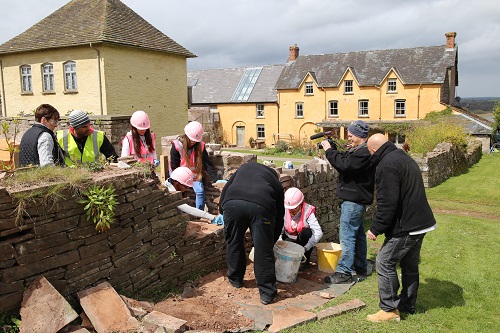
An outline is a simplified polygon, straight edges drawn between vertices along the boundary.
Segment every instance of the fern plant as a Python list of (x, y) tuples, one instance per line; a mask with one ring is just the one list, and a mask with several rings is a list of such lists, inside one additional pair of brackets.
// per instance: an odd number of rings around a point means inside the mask
[(85, 204), (84, 210), (86, 211), (86, 215), (87, 221), (92, 221), (95, 225), (95, 229), (100, 232), (103, 232), (110, 229), (111, 225), (114, 221), (114, 208), (118, 203), (115, 198), (116, 197), (114, 188), (110, 186), (108, 187), (93, 185), (88, 188), (83, 194), (85, 198), (79, 201), (79, 203)]

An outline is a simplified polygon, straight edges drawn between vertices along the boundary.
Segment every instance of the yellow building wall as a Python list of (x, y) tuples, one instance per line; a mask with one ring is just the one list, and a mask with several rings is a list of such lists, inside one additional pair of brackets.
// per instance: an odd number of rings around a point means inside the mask
[(99, 48), (101, 56), (104, 60), (102, 68), (105, 78), (104, 82), (106, 113), (110, 115), (131, 114), (137, 110), (144, 110), (148, 115), (151, 122), (151, 128), (157, 137), (157, 147), (160, 147), (160, 137), (170, 135), (181, 134), (188, 120), (187, 113), (187, 70), (186, 57), (139, 49), (119, 47), (107, 45)]
[[(53, 105), (63, 116), (75, 109), (80, 109), (97, 115), (100, 114), (97, 63), (96, 52), (89, 47), (76, 47), (73, 48), (10, 54), (1, 56), (3, 70), (2, 75), (4, 91), (3, 102), (3, 115), (8, 116), (15, 116), (22, 112), (29, 113), (41, 104), (45, 103)], [(78, 93), (64, 93), (64, 77), (63, 64), (68, 61), (76, 61)], [(41, 66), (46, 63), (52, 63), (54, 72), (54, 93), (43, 93)], [(21, 94), (21, 84), (20, 69), (21, 65), (31, 65), (33, 94)]]
[[(280, 132), (286, 132), (292, 134), (294, 138), (302, 143), (306, 142), (316, 128), (315, 124), (323, 121), (342, 122), (349, 122), (360, 119), (366, 121), (399, 121), (423, 119), (428, 112), (444, 110), (445, 106), (440, 103), (440, 92), (441, 86), (437, 84), (421, 85), (403, 85), (394, 72), (390, 73), (379, 87), (359, 87), (351, 72), (347, 71), (345, 76), (338, 87), (321, 89), (317, 87), (312, 78), (308, 75), (298, 90), (282, 90), (278, 92), (280, 108)], [(395, 100), (406, 100), (406, 117), (395, 116)], [(358, 100), (369, 100), (368, 116), (358, 116)], [(329, 101), (338, 101), (338, 117), (329, 117)], [(397, 93), (387, 93), (388, 79), (397, 78)], [(344, 80), (353, 80), (353, 94), (344, 94)], [(295, 115), (295, 106), (297, 102), (303, 103), (304, 117), (299, 119)], [(305, 82), (313, 82), (314, 93), (310, 95), (305, 94)]]
[[(181, 133), (187, 121), (187, 72), (186, 57), (126, 47), (112, 46), (102, 44), (89, 46), (34, 52), (19, 53), (1, 56), (2, 74), (4, 91), (2, 115), (15, 116), (22, 112), (29, 113), (42, 103), (52, 104), (63, 116), (75, 109), (80, 109), (95, 115), (130, 115), (137, 110), (143, 110), (148, 113), (152, 124), (151, 128), (157, 135), (157, 147), (161, 146), (160, 136), (172, 135)], [(77, 82), (77, 93), (64, 93), (64, 79), (63, 64), (70, 60), (76, 62)], [(42, 73), (41, 66), (45, 63), (53, 63), (55, 93), (42, 93)], [(33, 94), (21, 94), (20, 65), (31, 65)], [(101, 74), (99, 83), (99, 68)], [(102, 93), (102, 106), (100, 88)]]
[(276, 103), (258, 103), (260, 104), (264, 104), (264, 118), (257, 118), (257, 104), (250, 103), (246, 104), (220, 104), (216, 106), (219, 113), (224, 139), (230, 145), (237, 145), (236, 130), (237, 126), (245, 126), (245, 146), (248, 146), (250, 137), (257, 139), (257, 125), (262, 123), (265, 127), (265, 142), (266, 146), (273, 144), (273, 134), (278, 134), (278, 108)]

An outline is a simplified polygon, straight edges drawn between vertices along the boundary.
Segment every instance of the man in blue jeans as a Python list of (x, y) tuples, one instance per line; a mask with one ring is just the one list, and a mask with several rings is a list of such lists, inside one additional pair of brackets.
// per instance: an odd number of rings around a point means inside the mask
[(341, 206), (340, 229), (339, 235), (342, 254), (334, 274), (325, 278), (325, 282), (337, 284), (353, 282), (352, 276), (355, 271), (357, 275), (365, 275), (369, 274), (367, 259), (367, 243), (364, 228), (364, 219), (365, 207), (373, 202), (374, 180), (375, 169), (370, 162), (370, 155), (366, 144), (369, 128), (365, 122), (359, 120), (352, 123), (348, 128), (348, 138), (350, 149), (344, 152), (338, 151), (336, 146), (331, 146), (326, 139), (321, 143), (325, 151), (326, 156), (331, 165), (340, 173), (336, 191), (338, 197), (343, 200)]
[[(376, 270), (378, 275), (379, 303), (380, 311), (366, 317), (370, 322), (400, 321), (400, 311), (412, 314), (416, 312), (415, 306), (419, 284), (419, 268), (420, 252), (424, 236), (428, 232), (436, 229), (436, 221), (427, 200), (424, 186), (420, 169), (416, 162), (402, 150), (398, 148), (382, 134), (374, 134), (368, 141), (368, 150), (372, 154), (371, 161), (376, 167), (375, 181), (377, 193), (377, 212), (366, 237), (375, 241), (378, 235), (385, 234), (385, 240), (377, 256), (376, 263)], [(398, 262), (401, 268), (402, 282), (401, 294), (397, 295), (400, 286), (396, 266)]]

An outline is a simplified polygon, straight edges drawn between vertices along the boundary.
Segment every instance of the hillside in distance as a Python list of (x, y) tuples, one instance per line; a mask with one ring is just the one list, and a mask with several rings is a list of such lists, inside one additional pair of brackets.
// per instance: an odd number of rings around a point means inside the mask
[(499, 100), (500, 102), (500, 97), (464, 97), (459, 99), (458, 105), (462, 108), (471, 112), (481, 111), (492, 112), (495, 105)]

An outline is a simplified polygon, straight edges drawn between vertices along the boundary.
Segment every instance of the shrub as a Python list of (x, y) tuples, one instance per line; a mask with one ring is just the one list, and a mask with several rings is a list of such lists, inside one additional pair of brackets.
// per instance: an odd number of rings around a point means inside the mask
[(464, 127), (457, 124), (457, 123), (448, 121), (448, 122), (443, 121), (438, 123), (430, 124), (423, 124), (417, 125), (406, 134), (406, 139), (410, 146), (413, 153), (424, 153), (432, 151), (440, 142), (447, 142), (456, 146), (467, 147), (467, 141), (468, 137)]
[(275, 145), (275, 149), (276, 153), (284, 152), (288, 151), (289, 147), (289, 144), (286, 142), (282, 140), (278, 140)]

